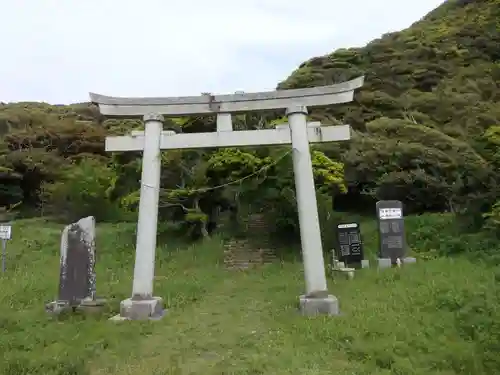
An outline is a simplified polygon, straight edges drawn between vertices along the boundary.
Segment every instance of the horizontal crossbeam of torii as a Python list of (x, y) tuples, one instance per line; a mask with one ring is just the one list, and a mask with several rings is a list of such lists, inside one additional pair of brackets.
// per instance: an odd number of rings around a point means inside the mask
[[(307, 123), (307, 107), (325, 106), (353, 101), (354, 90), (363, 86), (364, 78), (359, 77), (353, 80), (334, 85), (312, 88), (228, 95), (205, 95), (186, 97), (151, 98), (123, 98), (111, 97), (90, 93), (91, 101), (98, 105), (101, 113), (111, 117), (131, 117), (144, 116), (145, 131), (132, 131), (131, 135), (106, 137), (106, 151), (113, 152), (143, 151), (140, 199), (132, 298), (121, 302), (121, 318), (148, 319), (161, 314), (161, 298), (153, 296), (153, 287), (160, 183), (161, 161), (159, 154), (161, 150), (178, 149), (283, 145), (291, 144), (293, 149), (293, 163), (306, 289), (306, 294), (300, 297), (302, 313), (316, 313), (338, 314), (338, 303), (335, 297), (328, 294), (311, 158), (308, 144), (347, 140), (351, 138), (349, 125), (333, 126), (322, 126), (317, 122)], [(242, 131), (233, 131), (231, 113), (268, 110), (285, 109), (289, 123), (278, 125), (273, 129)], [(176, 134), (172, 131), (163, 131), (163, 115), (173, 117), (191, 115), (217, 115), (217, 128), (216, 132)]]
[[(288, 124), (278, 125), (276, 129), (269, 129), (245, 131), (227, 131), (219, 130), (215, 132), (191, 133), (183, 133), (177, 134), (173, 131), (162, 131), (160, 138), (160, 150), (187, 149), (229, 147), (265, 146), (278, 145), (287, 145), (292, 143), (292, 140)], [(312, 122), (307, 124), (307, 138), (310, 143), (317, 143), (346, 140), (350, 140), (350, 128), (348, 125), (332, 126), (321, 126), (321, 122)], [(132, 131), (129, 136), (114, 136), (106, 137), (105, 149), (109, 152), (144, 151), (145, 140), (144, 131)]]

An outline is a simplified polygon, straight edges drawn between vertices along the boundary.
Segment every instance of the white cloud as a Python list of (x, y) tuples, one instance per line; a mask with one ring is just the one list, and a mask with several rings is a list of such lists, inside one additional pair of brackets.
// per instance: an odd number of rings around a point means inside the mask
[(315, 55), (322, 55), (341, 47), (361, 45), (383, 33), (407, 27), (443, 1), (437, 0), (386, 0), (379, 2), (368, 0), (335, 1), (331, 0), (237, 0), (180, 0), (0, 0), (2, 19), (0, 30), (4, 37), (2, 49), (4, 53), (0, 61), (0, 101), (32, 100), (64, 103), (87, 100), (89, 91), (118, 96), (145, 96), (194, 95), (204, 92), (224, 93), (239, 90), (250, 91), (272, 89), (303, 61)]

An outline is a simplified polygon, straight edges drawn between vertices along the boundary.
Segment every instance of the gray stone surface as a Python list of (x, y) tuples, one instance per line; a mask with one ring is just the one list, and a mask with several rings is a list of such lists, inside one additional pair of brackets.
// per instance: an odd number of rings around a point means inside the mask
[(389, 258), (379, 258), (378, 261), (378, 268), (380, 269), (391, 268), (392, 266), (392, 260)]
[(78, 310), (85, 313), (86, 314), (92, 314), (99, 313), (103, 312), (106, 306), (106, 299), (97, 298), (93, 300), (85, 300), (81, 302), (77, 308), (77, 310)]
[(57, 315), (65, 311), (67, 311), (71, 310), (71, 307), (67, 301), (53, 301), (51, 302), (46, 304), (45, 307), (45, 311), (50, 314)]
[(369, 260), (365, 259), (361, 261), (361, 268), (368, 268), (370, 267), (370, 263)]
[(341, 261), (345, 263), (347, 267), (361, 268), (364, 255), (363, 243), (359, 223), (353, 222), (347, 223), (338, 223), (336, 227), (336, 242), (337, 258)]
[(122, 301), (120, 305), (120, 314), (110, 319), (112, 320), (158, 320), (162, 318), (166, 312), (163, 307), (163, 301), (161, 297), (153, 297), (150, 299), (142, 300), (138, 300), (130, 298)]
[(406, 241), (403, 211), (403, 205), (401, 201), (394, 201), (377, 201), (376, 206), (379, 230), (379, 258), (391, 258), (392, 264), (396, 264), (398, 258), (403, 259), (406, 255), (407, 246)]
[(86, 217), (64, 228), (61, 238), (60, 279), (59, 292), (58, 301), (67, 301), (72, 305), (77, 305), (82, 301), (86, 299), (94, 300), (95, 296), (95, 284), (96, 280), (95, 271), (95, 219), (92, 217)]
[(105, 299), (96, 299), (95, 248), (95, 221), (94, 217), (89, 216), (65, 227), (62, 233), (61, 240), (60, 255), (60, 272), (59, 291), (57, 300), (45, 305), (46, 311), (56, 315), (66, 310), (71, 310), (78, 309), (86, 311), (93, 311), (102, 310), (105, 305)]
[(332, 295), (328, 295), (324, 297), (309, 297), (302, 294), (299, 298), (300, 311), (303, 315), (307, 316), (326, 315), (340, 315), (338, 299)]
[(417, 259), (413, 257), (405, 257), (404, 259), (403, 257), (402, 263), (405, 264), (412, 264), (417, 262)]

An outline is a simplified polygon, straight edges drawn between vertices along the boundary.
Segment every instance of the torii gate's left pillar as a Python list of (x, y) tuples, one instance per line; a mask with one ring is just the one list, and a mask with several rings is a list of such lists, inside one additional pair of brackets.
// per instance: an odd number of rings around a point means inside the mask
[(157, 114), (148, 114), (143, 117), (145, 126), (139, 208), (136, 242), (136, 250), (132, 297), (122, 301), (120, 305), (120, 314), (112, 319), (117, 320), (131, 320), (160, 319), (164, 314), (163, 302), (162, 297), (153, 297), (153, 288), (157, 231), (158, 210), (161, 170), (161, 151), (160, 146), (164, 117)]

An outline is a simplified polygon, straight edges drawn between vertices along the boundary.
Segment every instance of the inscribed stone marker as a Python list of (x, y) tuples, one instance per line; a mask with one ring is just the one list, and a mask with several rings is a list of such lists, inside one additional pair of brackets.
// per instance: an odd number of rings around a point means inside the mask
[(376, 203), (379, 231), (379, 258), (384, 259), (391, 259), (391, 264), (396, 264), (397, 259), (404, 260), (406, 253), (406, 243), (403, 212), (403, 205), (401, 201), (392, 200), (388, 201), (379, 201)]
[(94, 217), (89, 216), (65, 227), (61, 237), (60, 260), (60, 278), (58, 299), (50, 303), (46, 306), (47, 311), (57, 313), (69, 307), (95, 310), (95, 309), (103, 306), (105, 300), (97, 300), (95, 295), (96, 289), (95, 260), (95, 221)]
[(59, 300), (63, 301), (67, 301), (72, 305), (78, 305), (84, 300), (89, 299), (91, 300), (95, 298), (95, 221), (93, 217), (87, 217), (80, 220), (76, 223), (71, 224), (64, 229), (61, 240), (60, 286), (59, 287)]
[(356, 266), (361, 267), (362, 260), (364, 259), (362, 239), (361, 238), (360, 227), (358, 223), (342, 223), (337, 225), (337, 256), (340, 262), (344, 262), (346, 266)]

